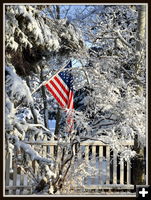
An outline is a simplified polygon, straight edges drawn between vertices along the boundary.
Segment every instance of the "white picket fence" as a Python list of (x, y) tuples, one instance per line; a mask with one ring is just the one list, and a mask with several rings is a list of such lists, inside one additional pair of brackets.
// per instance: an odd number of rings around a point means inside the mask
[[(86, 191), (97, 190), (95, 191), (114, 190), (133, 190), (135, 186), (131, 184), (131, 162), (126, 162), (124, 159), (117, 156), (116, 152), (111, 151), (109, 146), (99, 141), (84, 141), (86, 142), (81, 142), (80, 147), (80, 152), (78, 153), (78, 157), (90, 164), (97, 169), (97, 174), (90, 176), (86, 177), (83, 181), (83, 188), (77, 186), (73, 188), (74, 192)], [(38, 172), (38, 163), (35, 161), (31, 161), (29, 157), (29, 162), (27, 168), (22, 168), (19, 162), (19, 158), (22, 162), (23, 155), (24, 156), (23, 152), (19, 152), (13, 151), (15, 152), (6, 152), (5, 163), (5, 195), (28, 195), (33, 193), (32, 184), (28, 167), (32, 168), (32, 173), (36, 176)], [(42, 140), (37, 139), (37, 141), (33, 140), (27, 141), (30, 145), (34, 146), (35, 150), (39, 149), (39, 154), (45, 157), (48, 155), (57, 158), (57, 141), (53, 140), (49, 142), (46, 137)], [(125, 146), (134, 146), (134, 141), (122, 141)], [(16, 155), (18, 159), (15, 159)]]

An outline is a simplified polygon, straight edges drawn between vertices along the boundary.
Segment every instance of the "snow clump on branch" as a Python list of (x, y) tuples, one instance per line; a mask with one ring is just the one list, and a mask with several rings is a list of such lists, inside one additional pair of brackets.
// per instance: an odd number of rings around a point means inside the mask
[(6, 6), (6, 49), (10, 48), (12, 50), (16, 50), (20, 47), (31, 48), (35, 49), (35, 47), (45, 55), (48, 55), (53, 52), (57, 52), (64, 49), (72, 51), (80, 49), (83, 45), (82, 39), (80, 33), (76, 30), (74, 26), (70, 24), (67, 20), (63, 19), (57, 20), (53, 20), (49, 18), (44, 17), (41, 12), (39, 12), (34, 6), (28, 6), (16, 5), (14, 6)]

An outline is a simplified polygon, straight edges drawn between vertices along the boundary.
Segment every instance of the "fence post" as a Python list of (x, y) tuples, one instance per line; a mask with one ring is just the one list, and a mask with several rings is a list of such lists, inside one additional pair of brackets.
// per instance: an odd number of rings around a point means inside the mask
[(131, 182), (131, 165), (130, 161), (127, 161), (127, 184), (128, 186)]
[(106, 184), (110, 184), (110, 147), (108, 146), (106, 146), (106, 160), (107, 164), (106, 175)]
[[(96, 168), (96, 147), (94, 144), (92, 147), (92, 166)], [(96, 179), (95, 181), (96, 177), (94, 174), (92, 177), (92, 179), (91, 183), (94, 184), (95, 184), (95, 183)]]
[(54, 157), (54, 145), (50, 145), (50, 156), (53, 157)]
[[(20, 177), (21, 175), (20, 180), (20, 185), (23, 186), (24, 186), (24, 176), (26, 176), (22, 173), (22, 169), (21, 172)], [(20, 189), (20, 194), (22, 195), (24, 193), (24, 189)]]
[(120, 158), (120, 184), (124, 184), (124, 162), (123, 158)]
[[(41, 154), (45, 157), (47, 157), (47, 147), (48, 146), (44, 145), (42, 147), (43, 153)], [(44, 135), (43, 140), (45, 142), (47, 142), (47, 135)]]
[(10, 156), (10, 152), (6, 152), (6, 160), (5, 164), (6, 162), (5, 167), (6, 171), (5, 172), (5, 181), (6, 179), (5, 185), (8, 186), (9, 186), (9, 178), (10, 164), (10, 159), (11, 161)]
[[(17, 184), (16, 185), (17, 181), (17, 159), (16, 161), (17, 155), (17, 151), (15, 147), (14, 150), (14, 157), (13, 170), (13, 184), (14, 188)], [(16, 189), (14, 189), (13, 192), (13, 194), (16, 194)]]
[[(39, 145), (39, 155), (42, 156), (43, 154), (43, 145)], [(42, 136), (40, 135), (38, 135), (37, 139), (38, 141), (42, 141)]]
[(115, 151), (113, 151), (113, 184), (117, 184), (117, 155)]
[(102, 186), (103, 182), (103, 147), (101, 144), (99, 147), (99, 167), (100, 165), (99, 172), (99, 176), (100, 174), (99, 178), (100, 180), (99, 181)]
[[(88, 166), (89, 160), (89, 146), (87, 145), (85, 145), (85, 161), (87, 166)], [(85, 179), (84, 184), (88, 184), (88, 177), (85, 177)], [(85, 169), (88, 171), (88, 168)]]
[[(10, 152), (6, 152), (5, 168), (5, 186), (9, 186), (10, 184), (10, 163), (11, 159), (10, 156), (11, 156)], [(8, 190), (8, 194), (10, 194), (10, 190)]]

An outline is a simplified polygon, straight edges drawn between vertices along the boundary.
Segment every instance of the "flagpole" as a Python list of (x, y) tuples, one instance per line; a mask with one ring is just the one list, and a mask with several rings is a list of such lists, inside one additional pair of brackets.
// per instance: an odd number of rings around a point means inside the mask
[(44, 85), (46, 81), (44, 81), (30, 94), (32, 95)]
[[(37, 91), (44, 85), (48, 82), (55, 76), (64, 69), (66, 65), (68, 65), (70, 61), (69, 60), (68, 64), (65, 64), (59, 71), (46, 81), (44, 81), (30, 94), (32, 95)], [(18, 109), (21, 105), (22, 103), (18, 105), (15, 109)]]
[[(59, 70), (59, 71), (46, 81), (44, 81), (40, 84), (41, 85), (37, 87), (31, 94), (32, 95), (44, 85), (48, 82), (53, 79), (54, 75), (55, 76), (63, 70), (65, 66), (69, 64), (70, 63), (66, 64)], [(70, 62), (70, 61), (69, 60), (69, 62)]]

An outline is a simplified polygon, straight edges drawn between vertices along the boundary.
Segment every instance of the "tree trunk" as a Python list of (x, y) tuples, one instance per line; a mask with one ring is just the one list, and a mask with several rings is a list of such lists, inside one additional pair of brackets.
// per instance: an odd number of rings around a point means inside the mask
[[(48, 113), (47, 98), (46, 93), (45, 86), (42, 86), (41, 88), (43, 100), (44, 108), (44, 123), (46, 128), (48, 128)], [(41, 71), (40, 78), (42, 82), (44, 81), (43, 72), (43, 67), (41, 67)]]
[[(36, 112), (33, 104), (32, 106), (31, 104), (30, 108), (34, 119), (34, 124), (38, 124), (39, 123)], [(26, 77), (26, 82), (29, 88), (30, 88), (29, 79), (29, 77)]]
[(60, 19), (60, 6), (58, 5), (56, 5), (56, 19)]
[(58, 106), (58, 110), (56, 116), (56, 122), (55, 133), (53, 134), (58, 135), (60, 127), (60, 121), (61, 117), (60, 108)]
[(141, 51), (142, 44), (144, 41), (145, 37), (145, 34), (146, 30), (145, 32), (146, 22), (146, 5), (139, 5), (138, 8), (138, 32), (137, 37), (139, 40), (137, 43), (137, 50), (140, 51)]
[(137, 5), (138, 11), (138, 18), (137, 23), (138, 21), (137, 30), (137, 37), (138, 41), (136, 43), (136, 52), (137, 50), (138, 54), (136, 54), (136, 61), (137, 59), (136, 68), (136, 73), (138, 72), (141, 66), (140, 62), (141, 58), (142, 49), (144, 49), (143, 46), (144, 43), (146, 38), (145, 36), (146, 30), (146, 5), (139, 5), (138, 7)]
[[(136, 45), (136, 49), (139, 54), (137, 55), (136, 56), (137, 63), (136, 64), (136, 74), (138, 74), (141, 67), (142, 62), (140, 62), (142, 58), (141, 57), (144, 42), (146, 38), (145, 35), (146, 31), (146, 5), (140, 5), (136, 8), (138, 8), (138, 32), (137, 36), (138, 40)], [(137, 156), (134, 161), (133, 164), (134, 171), (133, 172), (133, 181), (135, 185), (144, 185), (146, 184), (145, 175), (145, 168), (146, 166), (144, 164), (145, 158), (146, 160), (144, 153), (144, 148), (141, 148), (138, 143), (138, 139), (136, 136), (135, 140), (134, 149), (137, 153)], [(138, 88), (139, 90), (137, 92), (138, 95), (143, 95), (143, 86), (139, 85), (138, 84)]]
[(144, 185), (146, 184), (145, 175), (145, 170), (146, 172), (144, 162), (145, 161), (144, 154), (144, 148), (140, 148), (138, 145), (138, 139), (136, 136), (134, 143), (134, 150), (136, 151), (137, 155), (137, 157), (135, 158), (133, 162), (133, 166), (132, 166), (134, 170), (133, 171), (133, 184), (136, 185)]

